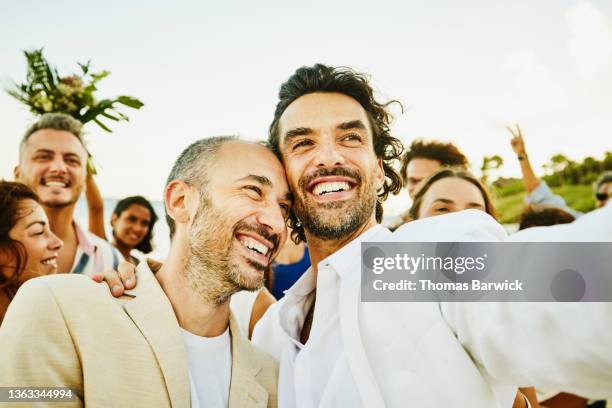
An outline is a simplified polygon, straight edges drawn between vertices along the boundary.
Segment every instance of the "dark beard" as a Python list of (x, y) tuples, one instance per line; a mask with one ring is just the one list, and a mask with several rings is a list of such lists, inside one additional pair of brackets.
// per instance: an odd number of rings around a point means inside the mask
[[(296, 214), (305, 230), (310, 234), (323, 240), (335, 240), (343, 238), (356, 231), (367, 222), (374, 212), (377, 196), (373, 184), (363, 184), (362, 178), (357, 172), (344, 168), (337, 168), (327, 169), (323, 168), (299, 181), (300, 194), (296, 195), (294, 203)], [(326, 203), (320, 203), (310, 202), (307, 193), (307, 187), (313, 179), (324, 176), (344, 176), (354, 179), (357, 191), (356, 197), (349, 202), (341, 201)], [(343, 212), (333, 219), (320, 215), (328, 210), (336, 210), (346, 208)]]

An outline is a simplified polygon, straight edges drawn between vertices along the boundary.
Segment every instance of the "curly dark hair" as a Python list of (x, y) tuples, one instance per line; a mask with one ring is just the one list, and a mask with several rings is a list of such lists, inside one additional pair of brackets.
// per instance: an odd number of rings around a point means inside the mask
[(407, 167), (411, 160), (418, 158), (422, 158), (439, 161), (442, 166), (455, 167), (463, 167), (467, 168), (469, 164), (467, 157), (462, 153), (458, 147), (451, 143), (445, 143), (434, 141), (426, 141), (418, 139), (413, 141), (408, 149), (406, 149), (401, 161), (401, 166), (400, 173), (404, 184), (407, 184)]
[[(143, 238), (135, 248), (136, 249), (145, 254), (152, 252), (153, 249), (152, 244), (154, 226), (158, 219), (158, 217), (149, 201), (141, 196), (131, 196), (123, 199), (118, 202), (113, 212), (118, 218), (122, 212), (128, 209), (132, 205), (139, 205), (148, 209), (150, 213), (151, 218), (147, 234)], [(114, 236), (114, 229), (113, 234)]]
[(9, 253), (9, 257), (3, 256), (2, 260), (8, 263), (5, 265), (0, 265), (3, 269), (14, 269), (13, 273), (7, 276), (0, 272), (0, 289), (5, 291), (11, 300), (14, 296), (19, 286), (19, 279), (24, 270), (27, 263), (27, 251), (22, 243), (11, 238), (9, 234), (20, 218), (24, 216), (20, 210), (20, 206), (22, 201), (29, 199), (39, 202), (38, 195), (28, 187), (21, 183), (4, 181), (0, 180), (0, 251)]
[[(288, 106), (301, 96), (312, 93), (340, 93), (348, 96), (359, 102), (367, 114), (373, 135), (374, 152), (378, 158), (382, 159), (385, 181), (383, 187), (379, 190), (376, 208), (376, 222), (382, 222), (383, 210), (382, 204), (390, 193), (398, 194), (402, 187), (402, 179), (393, 164), (402, 154), (403, 146), (400, 140), (392, 136), (390, 132), (390, 125), (393, 118), (387, 107), (393, 103), (402, 104), (395, 100), (381, 103), (374, 98), (373, 90), (369, 83), (369, 78), (365, 74), (359, 73), (348, 67), (333, 67), (321, 64), (316, 64), (311, 67), (304, 66), (296, 70), (294, 74), (279, 88), (279, 100), (276, 106), (274, 117), (269, 129), (269, 136), (268, 140), (272, 149), (281, 160), (280, 147), (279, 120)], [(303, 228), (292, 210), (287, 224), (292, 230), (292, 239), (297, 242), (306, 240)]]

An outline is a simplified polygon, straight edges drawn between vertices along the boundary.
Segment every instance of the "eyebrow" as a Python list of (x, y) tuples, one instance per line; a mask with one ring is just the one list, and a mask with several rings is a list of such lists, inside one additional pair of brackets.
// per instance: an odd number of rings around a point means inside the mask
[(253, 181), (257, 182), (262, 185), (268, 187), (272, 187), (273, 185), (269, 178), (259, 175), (250, 174), (250, 175), (245, 176), (235, 181), (238, 181), (236, 182), (249, 181)]
[(47, 149), (37, 149), (35, 152), (35, 154), (40, 153), (44, 153), (55, 154), (55, 152), (51, 150)]
[[(305, 136), (314, 133), (313, 128), (303, 127), (298, 127), (285, 132), (283, 144), (286, 146), (288, 144), (294, 139), (301, 136)], [(363, 130), (367, 129), (366, 125), (360, 120), (353, 120), (338, 124), (335, 129), (342, 130), (359, 129)]]
[(439, 199), (435, 199), (432, 203), (441, 202), (447, 204), (455, 204), (455, 202), (453, 200), (444, 198), (437, 198)]
[(313, 129), (305, 127), (299, 127), (286, 131), (288, 132), (285, 132), (283, 144), (286, 146), (287, 145), (294, 139), (301, 136), (305, 136), (314, 133)]
[(360, 120), (354, 120), (350, 121), (344, 122), (337, 126), (337, 129), (342, 130), (358, 129), (365, 130), (367, 129), (364, 123)]
[(76, 158), (80, 160), (81, 158), (78, 154), (70, 152), (68, 153), (66, 153), (65, 156), (72, 158)]
[[(250, 174), (239, 179), (235, 182), (253, 181), (258, 183), (266, 187), (271, 188), (274, 186), (271, 180), (265, 176)], [(285, 194), (283, 199), (291, 202), (293, 201), (293, 196), (290, 191)]]
[(26, 227), (26, 229), (27, 229), (36, 224), (39, 224), (44, 227), (46, 224), (46, 222), (42, 221), (32, 221), (34, 222), (30, 222)]

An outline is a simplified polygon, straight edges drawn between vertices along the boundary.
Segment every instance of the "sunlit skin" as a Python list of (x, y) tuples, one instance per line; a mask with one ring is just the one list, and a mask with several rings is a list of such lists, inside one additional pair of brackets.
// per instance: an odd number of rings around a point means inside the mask
[(411, 160), (408, 164), (406, 170), (407, 181), (406, 186), (410, 197), (413, 198), (416, 194), (427, 178), (440, 169), (442, 165), (439, 161), (430, 159), (417, 157)]
[(467, 209), (476, 209), (485, 211), (485, 201), (479, 189), (473, 184), (460, 178), (452, 177), (447, 177), (439, 180), (432, 184), (426, 192), (419, 209), (419, 218), (423, 218), (450, 213)]
[(113, 213), (111, 220), (111, 224), (113, 228), (114, 245), (120, 250), (125, 259), (129, 259), (131, 250), (135, 248), (143, 239), (147, 235), (151, 221), (151, 214), (148, 208), (138, 204), (132, 204), (118, 215)]
[[(208, 175), (206, 186), (210, 203), (208, 215), (213, 217), (199, 216), (198, 211), (202, 203), (199, 189), (179, 180), (170, 183), (165, 192), (165, 202), (168, 213), (175, 221), (176, 229), (169, 255), (156, 276), (172, 304), (181, 327), (199, 336), (211, 337), (221, 335), (227, 327), (229, 315), (229, 297), (236, 285), (228, 282), (228, 270), (203, 270), (189, 271), (190, 258), (204, 266), (216, 264), (220, 257), (227, 258), (227, 264), (240, 276), (231, 278), (256, 286), (262, 286), (264, 273), (261, 267), (269, 264), (285, 242), (287, 233), (285, 221), (291, 206), (291, 197), (281, 164), (271, 151), (257, 144), (237, 141), (232, 141), (224, 144), (219, 151)], [(247, 240), (254, 240), (270, 250), (265, 254), (259, 253), (246, 247)], [(256, 226), (264, 230), (266, 235), (275, 237), (273, 242), (246, 226)], [(208, 237), (208, 243), (194, 242), (197, 237)], [(212, 251), (194, 254), (202, 249), (201, 244)], [(220, 304), (217, 299), (226, 299)]]
[(599, 188), (597, 192), (598, 193), (608, 194), (608, 198), (605, 200), (597, 200), (597, 208), (600, 208), (607, 204), (607, 203), (610, 199), (610, 196), (612, 196), (612, 182), (610, 183), (603, 183)]
[[(27, 255), (27, 261), (23, 272), (20, 276), (19, 284), (21, 284), (30, 279), (41, 276), (57, 273), (58, 269), (57, 263), (58, 253), (63, 244), (61, 240), (51, 232), (46, 214), (38, 203), (30, 199), (27, 199), (20, 202), (18, 213), (23, 215), (18, 220), (14, 227), (9, 231), (9, 237), (21, 243), (26, 251)], [(6, 268), (2, 272), (5, 274), (14, 273), (13, 268)], [(15, 264), (14, 260), (9, 260), (3, 264), (11, 265)]]
[(24, 183), (38, 194), (45, 212), (49, 220), (50, 228), (65, 244), (60, 252), (58, 260), (58, 268), (60, 273), (66, 273), (71, 270), (74, 260), (78, 243), (73, 224), (73, 215), (75, 206), (85, 186), (87, 153), (76, 136), (69, 132), (49, 129), (45, 129), (34, 132), (29, 138), (21, 155), (19, 164), (14, 171), (16, 180)]
[[(305, 206), (310, 214), (331, 225), (342, 222), (348, 211), (357, 207), (366, 191), (370, 190), (374, 194), (384, 183), (384, 173), (381, 160), (376, 157), (373, 147), (373, 134), (366, 112), (358, 102), (351, 97), (338, 93), (312, 93), (300, 97), (288, 106), (279, 120), (280, 148), (290, 188), (294, 194), (294, 207)], [(375, 214), (373, 210), (364, 222), (356, 230), (337, 239), (331, 240), (320, 239), (307, 229), (305, 231), (312, 263), (315, 269), (318, 262), (333, 253), (376, 224)], [(362, 180), (360, 184), (350, 177), (327, 176), (314, 179), (304, 188), (300, 186), (300, 180), (308, 180), (318, 169), (342, 168), (358, 173)], [(349, 190), (329, 193), (321, 196), (313, 193), (315, 186), (324, 182), (345, 182), (349, 184)]]

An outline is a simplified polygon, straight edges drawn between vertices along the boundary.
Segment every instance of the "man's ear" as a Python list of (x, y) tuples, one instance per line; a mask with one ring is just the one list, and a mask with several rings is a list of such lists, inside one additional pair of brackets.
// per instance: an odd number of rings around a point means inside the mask
[(376, 189), (377, 191), (383, 188), (385, 180), (385, 176), (383, 164), (383, 160), (381, 158), (377, 158), (377, 162), (376, 183)]
[(14, 177), (16, 181), (18, 181), (20, 177), (20, 169), (19, 165), (18, 165), (14, 167)]
[(111, 221), (110, 222), (112, 227), (114, 227), (114, 225), (116, 222), (118, 218), (116, 213), (113, 213), (111, 217)]
[(179, 180), (174, 180), (169, 183), (164, 192), (164, 201), (168, 215), (174, 220), (175, 224), (185, 224), (189, 222), (191, 212), (188, 203), (188, 197), (190, 190), (190, 186), (183, 181)]

